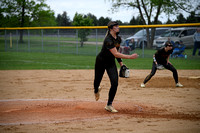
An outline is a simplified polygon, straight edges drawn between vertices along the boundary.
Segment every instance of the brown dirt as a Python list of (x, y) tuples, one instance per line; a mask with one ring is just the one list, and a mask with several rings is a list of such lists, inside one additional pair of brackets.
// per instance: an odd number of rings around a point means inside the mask
[(110, 83), (107, 75), (105, 72), (101, 85), (102, 89), (100, 100), (94, 101), (93, 86), (94, 70), (9, 70), (7, 71), (0, 71), (0, 132), (65, 132), (122, 132), (146, 132), (151, 133), (158, 132), (187, 133), (200, 132), (200, 70), (179, 70), (179, 81), (185, 86), (181, 88), (175, 87), (171, 72), (166, 70), (158, 71), (154, 77), (146, 84), (146, 88), (139, 88), (140, 84), (151, 70), (130, 70), (130, 78), (120, 78), (118, 90), (113, 105), (119, 112), (114, 114), (104, 110), (104, 106), (106, 105)]

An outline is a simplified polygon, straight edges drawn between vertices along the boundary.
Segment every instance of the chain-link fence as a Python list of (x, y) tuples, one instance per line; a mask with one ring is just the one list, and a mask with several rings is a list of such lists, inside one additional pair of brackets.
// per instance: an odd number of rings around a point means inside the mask
[[(80, 29), (80, 27), (74, 28), (69, 27), (65, 29), (57, 27), (58, 28), (46, 28), (42, 27), (32, 28), (24, 28), (20, 29), (16, 28), (0, 28), (0, 51), (4, 51), (27, 52), (45, 52), (62, 53), (82, 55), (96, 55), (100, 52), (103, 42), (107, 30), (105, 26), (100, 28), (98, 27), (92, 27)], [(136, 52), (143, 57), (152, 57), (152, 55), (155, 51), (155, 49), (162, 47), (165, 41), (167, 41), (169, 38), (176, 43), (181, 40), (188, 48), (193, 46), (193, 40), (192, 38), (197, 26), (200, 26), (200, 23), (194, 23), (196, 24), (174, 25), (162, 25), (140, 26), (120, 26), (120, 36), (122, 37), (122, 41), (120, 51), (125, 54), (130, 54)], [(146, 28), (149, 28), (151, 32), (151, 27), (156, 28), (155, 33), (153, 45), (152, 50), (147, 49), (148, 40), (147, 37)], [(89, 30), (89, 35), (87, 36), (88, 40), (81, 44), (80, 39), (78, 33), (84, 29)], [(172, 28), (174, 27), (180, 27), (178, 28)]]

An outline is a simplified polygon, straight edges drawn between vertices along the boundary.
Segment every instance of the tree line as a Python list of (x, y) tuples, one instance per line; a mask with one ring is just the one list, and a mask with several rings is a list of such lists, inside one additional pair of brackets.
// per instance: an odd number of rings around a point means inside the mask
[[(67, 13), (67, 11), (65, 11), (61, 14), (55, 15), (54, 11), (45, 3), (45, 0), (1, 0), (0, 5), (0, 27), (24, 27), (55, 26), (72, 26), (75, 19), (77, 18), (70, 19)], [(192, 11), (189, 16), (185, 18), (182, 13), (179, 14), (174, 21), (168, 19), (168, 21), (164, 23), (166, 24), (187, 23), (195, 23), (200, 22), (200, 17), (196, 17), (194, 11)], [(108, 17), (103, 17), (103, 16), (98, 19), (94, 14), (90, 13), (86, 14), (86, 15), (82, 14), (83, 19), (88, 17), (88, 18), (92, 19), (92, 24), (95, 26), (106, 26), (112, 19)], [(133, 16), (129, 22), (123, 22), (120, 20), (115, 20), (121, 25), (141, 25), (145, 24), (140, 14), (136, 17)], [(158, 24), (162, 24), (162, 22), (158, 20), (156, 23)]]

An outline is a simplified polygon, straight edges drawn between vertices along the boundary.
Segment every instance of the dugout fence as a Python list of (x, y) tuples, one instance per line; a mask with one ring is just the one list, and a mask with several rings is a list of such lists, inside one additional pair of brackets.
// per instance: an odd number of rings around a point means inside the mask
[[(105, 35), (107, 30), (107, 26), (71, 26), (67, 27), (12, 27), (0, 28), (0, 51), (11, 52), (28, 52), (59, 53), (73, 54), (82, 55), (97, 55), (101, 49)], [(191, 23), (189, 24), (174, 24), (152, 25), (136, 25), (120, 26), (120, 36), (124, 39), (133, 35), (139, 30), (149, 28), (157, 28), (166, 27), (170, 28), (177, 27), (196, 27), (200, 26), (200, 23)], [(143, 44), (143, 47), (137, 48), (131, 52), (136, 52), (143, 57), (152, 57), (152, 53), (147, 51)], [(82, 46), (81, 44), (79, 36), (80, 32), (84, 33), (88, 32), (91, 33), (87, 36), (89, 41), (84, 42)]]

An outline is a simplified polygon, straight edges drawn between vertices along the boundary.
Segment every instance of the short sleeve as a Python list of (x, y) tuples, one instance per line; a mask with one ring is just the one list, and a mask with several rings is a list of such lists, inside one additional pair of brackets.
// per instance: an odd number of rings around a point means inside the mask
[(108, 39), (106, 40), (105, 41), (105, 46), (107, 49), (111, 49), (115, 47), (114, 42)]

